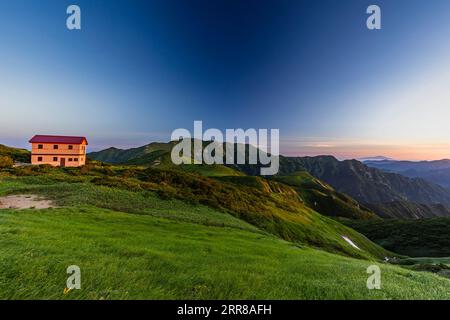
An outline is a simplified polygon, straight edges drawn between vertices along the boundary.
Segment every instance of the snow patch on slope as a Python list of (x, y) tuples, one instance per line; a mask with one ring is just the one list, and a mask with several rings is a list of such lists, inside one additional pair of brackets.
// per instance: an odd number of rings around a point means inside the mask
[(343, 239), (353, 247), (359, 250), (361, 250), (352, 240), (345, 236), (342, 236)]

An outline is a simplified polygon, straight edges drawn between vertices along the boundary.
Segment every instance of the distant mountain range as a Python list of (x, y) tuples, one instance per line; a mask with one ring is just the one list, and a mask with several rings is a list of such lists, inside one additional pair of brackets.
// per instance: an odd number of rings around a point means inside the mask
[(370, 161), (378, 161), (393, 160), (393, 159), (383, 156), (376, 156), (372, 157), (366, 157), (355, 159), (361, 162)]
[(280, 173), (286, 173), (299, 170), (299, 168), (303, 168), (319, 179), (328, 183), (341, 192), (347, 193), (362, 203), (382, 203), (396, 201), (412, 201), (427, 204), (440, 204), (450, 205), (450, 193), (447, 189), (419, 178), (410, 178), (394, 173), (388, 173), (375, 168), (371, 168), (356, 160), (351, 160), (339, 161), (335, 158), (331, 156), (321, 156), (317, 157), (300, 157), (294, 158), (282, 157), (280, 160)]
[[(378, 216), (385, 218), (418, 218), (442, 216), (450, 215), (450, 191), (439, 185), (421, 178), (413, 178), (371, 167), (357, 160), (350, 160), (340, 161), (331, 156), (305, 157), (288, 157), (280, 156), (280, 172), (274, 179), (284, 179), (286, 183), (292, 185), (298, 189), (307, 188), (307, 184), (296, 181), (292, 176), (305, 171), (317, 180), (316, 187), (321, 183), (330, 187), (335, 192), (346, 195), (357, 201), (357, 205), (370, 214), (373, 210)], [(143, 147), (125, 150), (112, 148), (88, 154), (89, 158), (96, 160), (117, 164), (171, 167), (170, 152), (174, 144), (175, 143), (152, 143)], [(260, 171), (258, 165), (231, 165), (230, 168), (248, 175), (258, 175)], [(322, 197), (321, 201), (322, 211), (327, 211), (327, 215), (332, 215), (332, 209), (329, 204), (325, 206)], [(371, 160), (369, 164), (390, 162), (393, 160)], [(190, 170), (194, 167), (199, 170), (205, 166), (187, 166)], [(303, 194), (306, 200), (308, 194)], [(352, 215), (347, 209), (347, 215)], [(337, 211), (339, 206), (335, 203)], [(366, 214), (359, 212), (361, 216)], [(335, 216), (341, 216), (337, 212)], [(333, 197), (332, 193), (327, 196)]]
[(377, 169), (371, 168), (356, 160), (339, 161), (331, 156), (321, 156), (317, 157), (299, 157), (295, 158), (285, 157), (280, 157), (280, 174), (298, 171), (301, 167), (315, 177), (329, 184), (339, 192), (347, 194), (363, 205), (369, 208), (382, 218), (420, 218), (450, 215), (450, 208), (450, 191), (440, 186), (420, 178), (410, 178), (394, 173), (388, 173)]
[(370, 167), (379, 169), (388, 172), (398, 173), (404, 176), (412, 178), (422, 178), (429, 181), (450, 189), (450, 159), (442, 159), (444, 160), (428, 161), (420, 161), (416, 162), (412, 161), (402, 161), (388, 160), (376, 161), (370, 160), (364, 161), (364, 164)]

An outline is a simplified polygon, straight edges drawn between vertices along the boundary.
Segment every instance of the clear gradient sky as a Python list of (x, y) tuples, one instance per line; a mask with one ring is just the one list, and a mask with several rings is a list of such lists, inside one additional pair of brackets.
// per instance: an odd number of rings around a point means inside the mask
[[(341, 1), (303, 0), (162, 0), (158, 1), (42, 0), (17, 0), (0, 2), (0, 143), (26, 148), (28, 139), (35, 134), (87, 135), (92, 151), (107, 147), (134, 147), (153, 141), (168, 141), (173, 130), (180, 127), (192, 130), (193, 120), (202, 120), (206, 128), (280, 128), (281, 152), (288, 155), (304, 155), (331, 154), (343, 158), (383, 155), (399, 159), (431, 159), (450, 158), (450, 0), (396, 0), (384, 1), (347, 0)], [(382, 31), (369, 31), (365, 26), (367, 6), (378, 3), (382, 10)], [(77, 3), (82, 9), (82, 31), (66, 30), (66, 7)]]

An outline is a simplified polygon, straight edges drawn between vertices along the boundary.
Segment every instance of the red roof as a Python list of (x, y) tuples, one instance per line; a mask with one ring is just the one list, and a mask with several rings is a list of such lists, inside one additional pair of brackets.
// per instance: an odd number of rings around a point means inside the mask
[(31, 139), (30, 138), (29, 143), (47, 143), (68, 144), (81, 144), (85, 141), (87, 145), (88, 143), (86, 137), (64, 136), (42, 135), (36, 135)]

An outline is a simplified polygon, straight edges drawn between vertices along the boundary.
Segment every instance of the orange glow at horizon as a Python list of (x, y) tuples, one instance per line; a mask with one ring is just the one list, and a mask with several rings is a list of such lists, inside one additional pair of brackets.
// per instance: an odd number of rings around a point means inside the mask
[(334, 156), (339, 159), (355, 159), (367, 157), (383, 156), (397, 160), (406, 160), (417, 161), (450, 159), (450, 143), (444, 144), (397, 144), (393, 145), (383, 144), (361, 144), (326, 142), (318, 143), (302, 143), (298, 144), (294, 143), (281, 143), (281, 154), (288, 156), (307, 156), (330, 155)]

